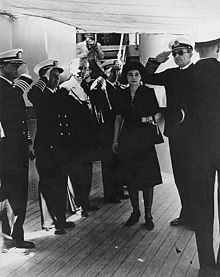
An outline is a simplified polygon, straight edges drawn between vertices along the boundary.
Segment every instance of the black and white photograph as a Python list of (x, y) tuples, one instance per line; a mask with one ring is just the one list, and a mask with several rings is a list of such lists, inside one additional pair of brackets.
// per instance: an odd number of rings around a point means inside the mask
[(0, 0), (0, 218), (0, 277), (220, 277), (220, 142), (220, 1), (216, 0), (55, 0)]

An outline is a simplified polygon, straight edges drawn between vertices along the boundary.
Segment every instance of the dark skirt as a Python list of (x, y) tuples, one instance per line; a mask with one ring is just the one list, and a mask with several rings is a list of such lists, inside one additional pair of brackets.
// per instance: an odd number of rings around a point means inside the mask
[(158, 185), (162, 183), (162, 179), (158, 160), (156, 151), (154, 145), (151, 145), (142, 147), (133, 140), (126, 139), (126, 143), (121, 141), (121, 145), (119, 145), (118, 154), (119, 163), (120, 169), (120, 178), (123, 184), (125, 184), (128, 186), (137, 186), (141, 190), (147, 187), (152, 187)]

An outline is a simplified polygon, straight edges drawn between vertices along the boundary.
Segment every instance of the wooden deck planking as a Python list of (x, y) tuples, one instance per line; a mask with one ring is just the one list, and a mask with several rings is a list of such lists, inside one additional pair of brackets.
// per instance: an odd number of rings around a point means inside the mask
[(166, 238), (168, 234), (171, 230), (167, 229), (165, 224), (166, 224), (168, 218), (170, 219), (173, 214), (173, 208), (176, 208), (176, 204), (177, 203), (173, 202), (168, 209), (164, 209), (167, 217), (159, 216), (159, 220), (155, 221), (155, 229), (150, 232), (146, 232), (146, 230), (143, 230), (144, 236), (140, 242), (136, 244), (134, 249), (130, 252), (128, 256), (125, 260), (120, 266), (113, 276), (130, 276), (126, 274), (129, 274), (132, 276), (141, 276), (140, 273), (143, 267), (143, 271), (147, 265), (151, 259), (155, 254), (161, 244)]
[[(180, 254), (184, 252), (187, 245), (192, 236), (193, 232), (189, 232), (188, 230), (183, 229), (182, 233), (180, 235), (176, 241), (177, 242), (173, 242), (173, 244), (169, 251), (166, 247), (164, 250), (168, 252), (168, 254), (162, 265), (160, 263), (159, 267), (160, 267), (157, 274), (155, 275), (158, 277), (162, 277), (165, 275), (169, 272), (170, 272), (170, 276), (171, 275), (175, 268), (181, 256)], [(188, 259), (188, 257), (184, 257), (187, 259)], [(187, 268), (186, 266), (186, 270), (187, 272)]]
[(172, 273), (172, 276), (183, 276), (190, 277), (197, 276), (198, 269), (199, 267), (197, 251), (196, 244), (195, 236), (193, 233), (192, 235), (177, 263)]
[[(52, 251), (60, 249), (58, 253), (54, 252), (53, 251), (49, 257), (45, 257), (43, 257), (47, 255), (41, 255), (45, 253), (44, 252), (40, 254), (40, 257), (37, 256), (37, 258), (36, 262), (35, 260), (36, 258), (33, 258), (34, 263), (35, 263), (39, 262), (38, 259), (41, 261), (42, 259), (47, 265), (47, 261), (50, 257), (50, 259), (55, 259), (55, 257), (54, 256), (63, 254), (62, 253), (62, 251), (66, 251), (67, 247), (66, 246), (59, 249), (59, 247), (65, 245), (65, 243), (69, 241), (72, 237), (78, 241), (76, 242), (81, 242), (81, 239), (88, 244), (89, 244), (90, 237), (88, 235), (90, 231), (96, 232), (95, 231), (95, 229), (99, 228), (97, 232), (100, 232), (100, 227), (101, 229), (108, 228), (106, 227), (110, 225), (108, 224), (104, 224), (106, 223), (102, 221), (104, 217), (108, 218), (109, 214), (107, 211), (107, 204), (105, 210), (99, 209), (102, 210), (103, 215), (102, 218), (101, 223), (98, 224), (98, 221), (91, 218), (85, 219), (82, 220), (87, 222), (82, 226), (78, 225), (75, 229), (70, 232), (72, 233), (61, 237), (57, 236), (53, 236), (53, 238), (57, 241), (53, 242), (52, 246), (49, 250)], [(21, 267), (21, 275), (24, 275), (24, 271)], [(43, 266), (43, 262), (40, 265), (40, 270), (42, 270)], [(71, 241), (72, 245), (74, 245), (74, 241)], [(112, 208), (116, 209), (116, 205)], [(40, 251), (44, 250), (44, 248), (43, 249), (39, 249)], [(16, 277), (18, 273), (19, 272), (16, 272)], [(45, 244), (42, 246), (45, 247)], [(77, 233), (79, 233), (78, 237)], [(38, 247), (40, 248), (40, 244)], [(48, 244), (46, 247), (48, 248)], [(83, 228), (86, 227), (86, 229)]]
[[(155, 231), (150, 232), (146, 232), (146, 230), (140, 226), (138, 226), (136, 232), (136, 236), (139, 238), (140, 236), (143, 237), (147, 234), (153, 234), (151, 233)], [(134, 243), (133, 243), (134, 247), (136, 247), (140, 252), (140, 245), (137, 245), (136, 239), (135, 242), (134, 240), (134, 238), (133, 236), (132, 241), (125, 245), (128, 249), (129, 247), (130, 249), (132, 242), (134, 241)], [(145, 242), (139, 244), (142, 244), (144, 249), (146, 249), (146, 247), (147, 243)], [(166, 210), (163, 206), (159, 205), (160, 207), (161, 208), (157, 211), (164, 210), (162, 211)], [(131, 266), (131, 264), (130, 260), (133, 261), (133, 257), (131, 258), (130, 259), (128, 255), (129, 262), (129, 266)], [(158, 226), (158, 222), (155, 222), (156, 226)], [(120, 271), (119, 275), (123, 276), (121, 272)], [(154, 213), (154, 218), (156, 217), (156, 213)], [(121, 271), (121, 266), (124, 266), (122, 265), (124, 264), (120, 265), (120, 269)], [(128, 268), (127, 264), (126, 266), (125, 264), (126, 269)], [(131, 230), (131, 228), (127, 228), (130, 230)], [(143, 234), (141, 233), (139, 232), (143, 232)], [(123, 236), (122, 241), (124, 238)], [(164, 203), (167, 204), (167, 203), (168, 202)], [(134, 228), (134, 227), (135, 226), (131, 227)], [(130, 247), (127, 246), (129, 245)], [(161, 204), (160, 202), (159, 204)], [(122, 250), (123, 252), (123, 249)], [(129, 255), (129, 252), (128, 253)]]
[[(124, 200), (119, 204), (110, 204), (103, 201), (102, 183), (100, 172), (100, 163), (94, 165), (93, 183), (91, 197), (92, 202), (99, 205), (100, 209), (96, 212), (91, 213), (89, 218), (81, 218), (78, 214), (70, 216), (70, 219), (76, 220), (76, 228), (67, 230), (67, 234), (62, 236), (54, 235), (53, 231), (47, 232), (41, 230), (40, 223), (40, 215), (38, 203), (33, 203), (28, 207), (25, 225), (26, 239), (33, 239), (36, 244), (36, 248), (30, 251), (30, 255), (8, 254), (0, 254), (0, 275), (2, 277), (10, 276), (23, 277), (63, 277), (67, 276), (76, 277), (138, 277), (142, 276), (157, 277), (197, 276), (198, 266), (198, 258), (196, 252), (195, 238), (192, 231), (179, 227), (170, 227), (169, 222), (179, 214), (180, 205), (178, 194), (171, 175), (163, 173), (164, 184), (155, 188), (153, 212), (155, 227), (151, 232), (144, 228), (144, 211), (142, 195), (140, 193), (140, 207), (142, 214), (139, 223), (130, 227), (123, 226), (132, 211), (128, 200)], [(177, 253), (178, 248), (181, 252)], [(1, 260), (2, 256), (5, 260)]]

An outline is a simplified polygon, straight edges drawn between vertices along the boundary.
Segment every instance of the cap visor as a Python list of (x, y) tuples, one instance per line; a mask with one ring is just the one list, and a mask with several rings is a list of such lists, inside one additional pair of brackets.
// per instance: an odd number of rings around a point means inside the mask
[[(60, 74), (63, 73), (64, 69), (60, 67), (52, 67), (51, 71), (52, 70), (58, 70)], [(48, 67), (51, 68), (51, 67), (52, 66)]]
[(23, 64), (24, 62), (25, 61), (18, 59), (20, 60), (14, 59), (11, 60), (7, 62), (10, 62), (12, 64)]
[(59, 70), (59, 73), (63, 73), (64, 71), (64, 69), (62, 68), (54, 68)]
[(172, 52), (177, 50), (188, 49), (187, 47), (181, 46), (180, 47), (176, 47), (172, 49)]

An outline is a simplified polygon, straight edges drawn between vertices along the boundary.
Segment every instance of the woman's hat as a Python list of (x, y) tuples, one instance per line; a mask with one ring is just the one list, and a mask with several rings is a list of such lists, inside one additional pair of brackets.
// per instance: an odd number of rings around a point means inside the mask
[(127, 78), (127, 73), (130, 71), (134, 70), (138, 70), (140, 73), (142, 81), (144, 78), (145, 73), (145, 69), (142, 63), (141, 63), (137, 61), (131, 61), (127, 63), (126, 63), (123, 68), (122, 73), (122, 83), (128, 83)]

